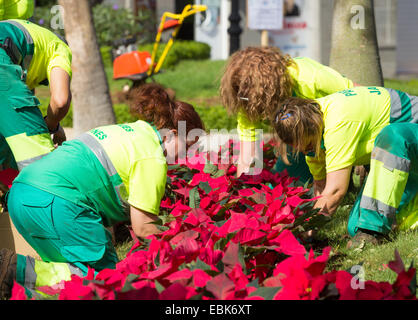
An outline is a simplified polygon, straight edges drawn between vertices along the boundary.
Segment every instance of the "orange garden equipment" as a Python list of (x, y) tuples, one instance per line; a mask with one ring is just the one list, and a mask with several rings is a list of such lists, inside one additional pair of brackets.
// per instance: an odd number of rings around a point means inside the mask
[[(114, 60), (113, 64), (114, 80), (125, 79), (133, 80), (133, 87), (140, 85), (149, 77), (159, 72), (164, 61), (176, 38), (185, 18), (200, 12), (208, 10), (206, 5), (187, 5), (183, 10), (181, 14), (175, 14), (168, 12), (163, 13), (154, 45), (152, 55), (148, 52), (142, 52), (134, 50), (127, 50), (123, 53), (118, 55)], [(157, 63), (156, 60), (157, 51), (161, 40), (162, 32), (170, 29), (174, 29), (169, 40), (166, 45), (162, 54)], [(136, 39), (132, 38), (116, 42), (119, 45), (127, 48), (135, 44)]]

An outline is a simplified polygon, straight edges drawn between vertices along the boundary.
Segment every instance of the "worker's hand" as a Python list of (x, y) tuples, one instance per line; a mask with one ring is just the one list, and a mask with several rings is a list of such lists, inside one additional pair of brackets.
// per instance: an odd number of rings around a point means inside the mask
[(246, 164), (240, 163), (237, 164), (237, 172), (236, 174), (237, 178), (240, 178), (242, 174), (249, 175), (260, 175), (263, 169), (263, 164), (261, 160), (255, 158), (252, 165), (252, 163), (248, 164), (247, 162)]
[(237, 169), (237, 177), (239, 178), (242, 174), (255, 175), (260, 174), (263, 168), (263, 155), (261, 145), (259, 141), (240, 141), (240, 153), (238, 158)]
[(54, 134), (53, 135), (53, 142), (55, 147), (62, 145), (62, 143), (66, 141), (66, 135), (64, 130), (60, 125), (58, 131)]
[(242, 174), (248, 174), (250, 170), (250, 166), (247, 164), (238, 163), (237, 166), (237, 170), (236, 175), (238, 179)]

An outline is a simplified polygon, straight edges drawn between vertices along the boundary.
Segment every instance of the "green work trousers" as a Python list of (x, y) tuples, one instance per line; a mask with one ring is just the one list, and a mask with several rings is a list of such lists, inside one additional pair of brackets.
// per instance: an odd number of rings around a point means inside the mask
[(112, 235), (103, 225), (101, 216), (91, 210), (80, 206), (52, 194), (22, 183), (14, 183), (8, 195), (8, 207), (11, 218), (16, 228), (23, 237), (35, 250), (43, 261), (37, 261), (28, 257), (18, 256), (17, 275), (17, 281), (27, 289), (32, 290), (37, 287), (55, 284), (71, 278), (71, 274), (87, 275), (89, 266), (96, 271), (115, 268), (118, 258), (112, 240)]
[(370, 165), (370, 172), (350, 214), (348, 225), (349, 234), (353, 236), (361, 229), (371, 230), (379, 233), (386, 234), (396, 225), (401, 229), (409, 229), (418, 227), (418, 124), (412, 123), (393, 123), (382, 130), (376, 138)]

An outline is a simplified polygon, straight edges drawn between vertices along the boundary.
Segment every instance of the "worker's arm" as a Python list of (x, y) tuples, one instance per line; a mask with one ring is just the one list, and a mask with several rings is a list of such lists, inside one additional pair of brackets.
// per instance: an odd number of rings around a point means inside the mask
[(260, 146), (260, 141), (240, 141), (240, 147), (239, 160), (237, 166), (237, 177), (239, 177), (243, 174), (249, 174), (256, 175), (260, 173), (263, 168), (262, 159), (262, 149)]
[(335, 213), (335, 212), (345, 195), (347, 191), (349, 184), (351, 171), (352, 167), (348, 167), (337, 171), (331, 172), (327, 174), (325, 187), (321, 193), (321, 197), (316, 203), (314, 208), (320, 208), (323, 213), (331, 215)]
[[(262, 167), (262, 154), (262, 150), (260, 142), (262, 137), (261, 123), (256, 121), (251, 121), (243, 110), (239, 110), (237, 117), (237, 130), (239, 135), (240, 143), (240, 150), (237, 167), (237, 176), (240, 177), (242, 173), (253, 174), (257, 174), (261, 171), (256, 167)], [(255, 168), (251, 169), (252, 163), (255, 163)]]
[[(49, 130), (52, 131), (56, 130), (60, 122), (67, 114), (69, 110), (72, 98), (70, 88), (70, 77), (67, 72), (57, 66), (51, 70), (50, 79), (50, 96), (51, 94), (50, 102), (45, 120)], [(66, 139), (64, 131), (63, 132), (62, 127), (58, 132), (54, 134), (54, 143), (58, 144), (62, 144)]]
[(156, 225), (152, 223), (158, 221), (158, 215), (152, 214), (131, 206), (130, 212), (132, 228), (136, 236), (140, 238), (145, 238), (153, 234), (161, 233), (161, 229), (160, 231)]

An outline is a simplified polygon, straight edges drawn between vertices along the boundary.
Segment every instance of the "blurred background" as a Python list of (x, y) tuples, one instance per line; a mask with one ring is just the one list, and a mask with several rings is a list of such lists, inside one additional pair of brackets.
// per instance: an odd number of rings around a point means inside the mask
[[(236, 124), (235, 118), (227, 116), (218, 96), (219, 81), (225, 62), (233, 51), (249, 46), (268, 45), (276, 46), (293, 57), (300, 56), (309, 57), (329, 66), (332, 46), (332, 39), (334, 0), (284, 0), (282, 30), (268, 30), (267, 34), (250, 26), (248, 19), (252, 0), (90, 0), (97, 40), (104, 65), (117, 122), (124, 122), (133, 120), (122, 97), (123, 88), (129, 85), (129, 81), (114, 81), (112, 67), (116, 40), (135, 36), (135, 50), (152, 52), (159, 23), (164, 12), (180, 13), (187, 4), (205, 4), (208, 10), (186, 18), (174, 44), (164, 62), (161, 73), (154, 76), (154, 80), (173, 89), (176, 93), (176, 97), (192, 103), (201, 114), (207, 124), (207, 129), (220, 128), (233, 129)], [(418, 0), (374, 0), (374, 9), (378, 52), (385, 86), (405, 91), (418, 96), (418, 34), (417, 30)], [(58, 0), (36, 0), (35, 12), (32, 21), (50, 29), (65, 37), (64, 28), (51, 28), (58, 14), (52, 8), (58, 4)], [(47, 92), (40, 89), (37, 93), (46, 108)], [(72, 127), (72, 112), (64, 120), (67, 127)], [(172, 33), (163, 33), (162, 42), (166, 42)], [(165, 47), (161, 44), (158, 54)], [(233, 38), (237, 40), (230, 48)], [(351, 78), (356, 77), (348, 73)]]

